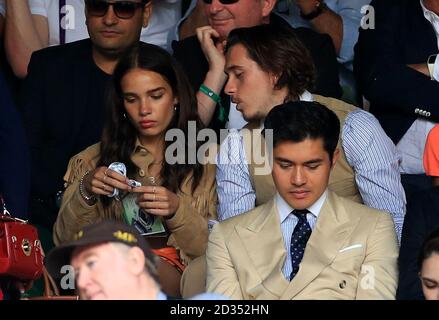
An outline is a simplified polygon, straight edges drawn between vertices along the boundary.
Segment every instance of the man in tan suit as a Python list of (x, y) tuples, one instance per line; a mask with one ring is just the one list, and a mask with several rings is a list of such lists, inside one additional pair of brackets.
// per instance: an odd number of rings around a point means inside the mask
[[(341, 123), (341, 128), (339, 145), (340, 157), (330, 177), (329, 188), (339, 195), (374, 208), (388, 212), (392, 215), (399, 235), (401, 233), (405, 209), (405, 195), (400, 181), (399, 164), (399, 156), (395, 146), (383, 130), (375, 117), (369, 113), (339, 100), (309, 93), (313, 85), (315, 69), (309, 54), (294, 32), (284, 28), (268, 25), (261, 25), (256, 27), (236, 29), (230, 32), (226, 49), (226, 63), (225, 70), (228, 75), (225, 91), (236, 105), (237, 109), (248, 122), (245, 128), (255, 136), (268, 112), (275, 106), (287, 101), (317, 101), (335, 112)], [(221, 146), (217, 163), (218, 220), (221, 221), (248, 211), (268, 201), (274, 195), (274, 187), (269, 170), (258, 173), (249, 154), (255, 155), (256, 143), (248, 144), (244, 141), (246, 135), (232, 130)]]
[[(235, 29), (229, 35), (226, 51), (226, 72), (229, 76), (225, 90), (235, 104), (237, 109), (249, 123), (242, 131), (232, 130), (222, 144), (217, 161), (216, 181), (219, 202), (217, 209), (219, 222), (251, 210), (255, 207), (264, 204), (272, 198), (276, 191), (266, 156), (253, 160), (252, 156), (265, 155), (263, 148), (265, 143), (261, 133), (261, 123), (272, 108), (286, 101), (317, 101), (335, 112), (340, 121), (339, 158), (330, 176), (329, 189), (338, 195), (389, 213), (394, 221), (398, 235), (401, 233), (405, 210), (405, 196), (400, 179), (398, 153), (392, 141), (387, 137), (376, 118), (369, 113), (339, 100), (310, 94), (314, 78), (314, 66), (308, 52), (295, 33), (287, 29), (270, 25), (260, 25), (255, 27)], [(199, 276), (207, 271), (203, 256), (192, 261), (182, 276), (183, 297), (205, 291), (204, 277)], [(264, 163), (260, 166), (256, 163), (262, 159)]]
[(273, 168), (272, 175), (277, 192), (271, 200), (255, 209), (217, 224), (210, 235), (207, 253), (207, 290), (225, 295), (235, 299), (394, 299), (397, 285), (397, 266), (398, 248), (396, 234), (391, 217), (384, 212), (370, 208), (339, 196), (328, 190), (329, 175), (339, 156), (337, 145), (339, 134), (339, 121), (335, 113), (318, 103), (299, 101), (283, 104), (272, 109), (265, 120), (265, 130), (273, 130)]

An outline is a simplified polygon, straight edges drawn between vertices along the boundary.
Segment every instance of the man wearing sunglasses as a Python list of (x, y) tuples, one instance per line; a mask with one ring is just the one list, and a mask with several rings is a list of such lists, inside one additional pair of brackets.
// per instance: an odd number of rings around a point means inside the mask
[(32, 167), (30, 213), (31, 220), (51, 230), (57, 215), (60, 191), (63, 187), (63, 176), (70, 158), (88, 146), (99, 141), (102, 127), (106, 90), (117, 62), (125, 51), (139, 40), (142, 27), (147, 27), (153, 3), (144, 0), (108, 1), (86, 0), (86, 23), (90, 38), (54, 47), (50, 47), (33, 53), (28, 70), (28, 77), (24, 80), (21, 104), (25, 128), (28, 135), (32, 161)]
[[(9, 30), (5, 35), (5, 50), (8, 60), (15, 75), (20, 78), (24, 78), (27, 74), (27, 69), (32, 52), (51, 46), (78, 41), (89, 37), (85, 21), (85, 0), (0, 0), (0, 35), (2, 18), (9, 18), (4, 20), (4, 30)], [(182, 2), (187, 0), (160, 0), (154, 2), (154, 14), (151, 18), (147, 28), (142, 29), (141, 40), (168, 49), (168, 34), (174, 27), (181, 16)], [(106, 0), (97, 1), (105, 4)], [(129, 6), (132, 1), (126, 0)]]
[[(290, 26), (286, 21), (272, 12), (277, 0), (204, 0), (205, 13), (210, 24), (197, 29), (197, 36), (190, 37), (178, 42), (173, 43), (174, 55), (184, 66), (195, 90), (199, 91), (197, 95), (201, 120), (210, 127), (216, 129), (224, 128), (228, 122), (227, 128), (240, 128), (245, 124), (235, 105), (230, 103), (230, 99), (226, 96), (222, 90), (226, 80), (226, 76), (224, 72), (224, 55), (222, 51), (224, 45), (224, 41), (231, 30), (241, 27), (249, 27), (262, 24), (269, 24)], [(339, 84), (338, 71), (335, 49), (329, 36), (317, 33), (308, 29), (300, 28), (295, 30), (301, 40), (309, 50), (316, 66), (317, 74), (316, 86), (312, 92), (337, 98), (341, 96), (341, 89)], [(220, 97), (221, 95), (221, 108), (218, 102)]]
[[(113, 1), (91, 0), (85, 0), (86, 10), (86, 22), (90, 37), (95, 49), (94, 56), (98, 55), (107, 56), (115, 63), (122, 52), (140, 39), (141, 27), (147, 27), (151, 12), (151, 1), (147, 0)], [(113, 55), (117, 59), (112, 59)], [(107, 71), (112, 71), (110, 67)]]

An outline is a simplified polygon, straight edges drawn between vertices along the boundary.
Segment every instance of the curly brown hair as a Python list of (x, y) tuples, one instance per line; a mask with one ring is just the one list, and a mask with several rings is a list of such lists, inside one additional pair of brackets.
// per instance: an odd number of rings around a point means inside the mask
[(246, 48), (248, 56), (259, 65), (262, 70), (272, 73), (278, 77), (275, 88), (280, 89), (286, 86), (288, 89), (288, 95), (284, 102), (299, 100), (300, 95), (306, 90), (312, 90), (315, 82), (316, 74), (315, 67), (311, 56), (308, 50), (300, 40), (292, 28), (280, 25), (268, 24), (264, 24), (248, 28), (238, 28), (231, 31), (227, 39), (226, 52), (232, 47), (239, 44)]

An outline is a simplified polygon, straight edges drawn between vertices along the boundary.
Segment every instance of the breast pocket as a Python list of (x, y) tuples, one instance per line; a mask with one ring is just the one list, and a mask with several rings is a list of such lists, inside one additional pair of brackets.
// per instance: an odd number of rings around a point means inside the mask
[(358, 276), (361, 270), (361, 266), (363, 262), (365, 257), (363, 248), (356, 248), (343, 252), (339, 252), (333, 261), (330, 267), (335, 271), (340, 273), (354, 276)]

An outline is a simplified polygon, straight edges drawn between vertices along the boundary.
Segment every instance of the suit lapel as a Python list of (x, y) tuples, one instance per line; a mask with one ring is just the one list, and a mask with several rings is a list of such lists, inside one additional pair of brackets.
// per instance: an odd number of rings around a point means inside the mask
[(302, 262), (301, 261), (299, 272), (291, 282), (287, 289), (281, 297), (281, 299), (292, 299), (309, 284), (329, 265), (330, 265), (351, 234), (358, 222), (358, 218), (353, 219), (348, 216), (342, 203), (338, 200), (336, 195), (328, 190), (328, 196), (321, 210), (315, 227), (307, 244)]
[(236, 231), (246, 249), (251, 262), (262, 281), (263, 286), (274, 295), (281, 296), (289, 284), (282, 274), (282, 269), (286, 254), (286, 250), (284, 248), (279, 216), (277, 210), (275, 198), (260, 207), (260, 213), (252, 223), (247, 226), (235, 226)]

